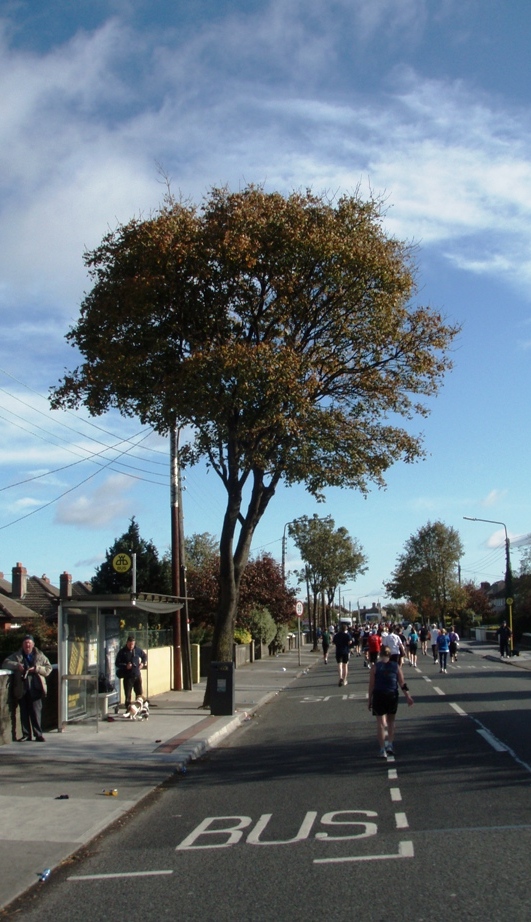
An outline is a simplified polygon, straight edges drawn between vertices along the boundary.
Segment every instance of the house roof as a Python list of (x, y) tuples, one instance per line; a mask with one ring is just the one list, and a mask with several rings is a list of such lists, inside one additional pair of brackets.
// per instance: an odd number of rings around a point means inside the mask
[[(42, 616), (48, 621), (56, 621), (58, 606), (61, 596), (61, 591), (44, 575), (40, 577), (34, 576), (25, 576), (25, 590), (22, 598), (13, 598), (13, 583), (7, 580), (2, 572), (0, 575), (0, 621), (27, 621)], [(76, 581), (71, 584), (71, 598), (85, 598), (93, 591), (90, 582)]]
[(0, 597), (0, 622), (12, 621), (13, 622), (26, 622), (30, 620), (35, 620), (40, 619), (39, 613), (31, 609), (27, 606), (16, 600), (10, 598), (2, 594)]

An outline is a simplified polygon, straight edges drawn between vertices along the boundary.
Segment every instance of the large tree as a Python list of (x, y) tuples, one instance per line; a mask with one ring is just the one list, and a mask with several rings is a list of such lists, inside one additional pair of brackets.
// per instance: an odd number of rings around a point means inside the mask
[(109, 233), (98, 248), (84, 256), (94, 285), (82, 302), (80, 317), (66, 337), (85, 359), (52, 392), (53, 407), (85, 405), (94, 416), (116, 406), (124, 415), (137, 416), (161, 434), (186, 425), (195, 437), (181, 452), (182, 464), (205, 458), (224, 484), (227, 500), (220, 536), (220, 593), (214, 639), (214, 656), (230, 660), (240, 584), (254, 532), (280, 482), (303, 483), (315, 497), (330, 485), (366, 491), (371, 481), (383, 486), (385, 470), (397, 460), (413, 461), (423, 455), (419, 438), (396, 423), (428, 411), (417, 398), (434, 395), (449, 364), (448, 348), (457, 330), (432, 309), (411, 304), (416, 291), (413, 252), (409, 246), (386, 235), (382, 226), (382, 202), (349, 194), (335, 201), (307, 192), (285, 196), (250, 186), (237, 193), (214, 188), (200, 207), (168, 197), (160, 210), (148, 220), (135, 219)]
[(406, 599), (414, 603), (425, 618), (434, 618), (438, 621), (444, 621), (445, 616), (453, 609), (457, 592), (459, 588), (457, 567), (459, 560), (463, 553), (463, 547), (459, 534), (455, 529), (439, 521), (433, 523), (429, 522), (407, 540), (404, 551), (399, 555), (395, 569), (390, 580), (386, 585), (386, 589), (393, 599)]

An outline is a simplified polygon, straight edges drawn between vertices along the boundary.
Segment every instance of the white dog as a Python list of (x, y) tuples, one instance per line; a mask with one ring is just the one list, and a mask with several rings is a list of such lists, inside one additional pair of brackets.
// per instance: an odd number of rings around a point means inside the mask
[(138, 697), (135, 701), (130, 704), (127, 710), (124, 714), (124, 718), (134, 720), (147, 720), (149, 717), (149, 702), (141, 697)]

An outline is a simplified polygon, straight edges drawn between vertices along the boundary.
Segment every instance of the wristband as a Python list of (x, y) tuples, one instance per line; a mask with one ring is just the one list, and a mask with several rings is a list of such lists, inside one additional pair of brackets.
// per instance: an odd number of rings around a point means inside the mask
[(402, 689), (404, 692), (408, 692), (409, 690), (407, 683), (404, 683), (403, 687), (402, 685)]

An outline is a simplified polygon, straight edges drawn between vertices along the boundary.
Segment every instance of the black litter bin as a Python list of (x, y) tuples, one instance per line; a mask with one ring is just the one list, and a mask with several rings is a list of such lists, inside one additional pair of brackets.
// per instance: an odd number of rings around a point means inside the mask
[(209, 675), (210, 693), (210, 706), (211, 714), (217, 716), (234, 715), (235, 683), (234, 664), (231, 662), (212, 662), (210, 665)]

